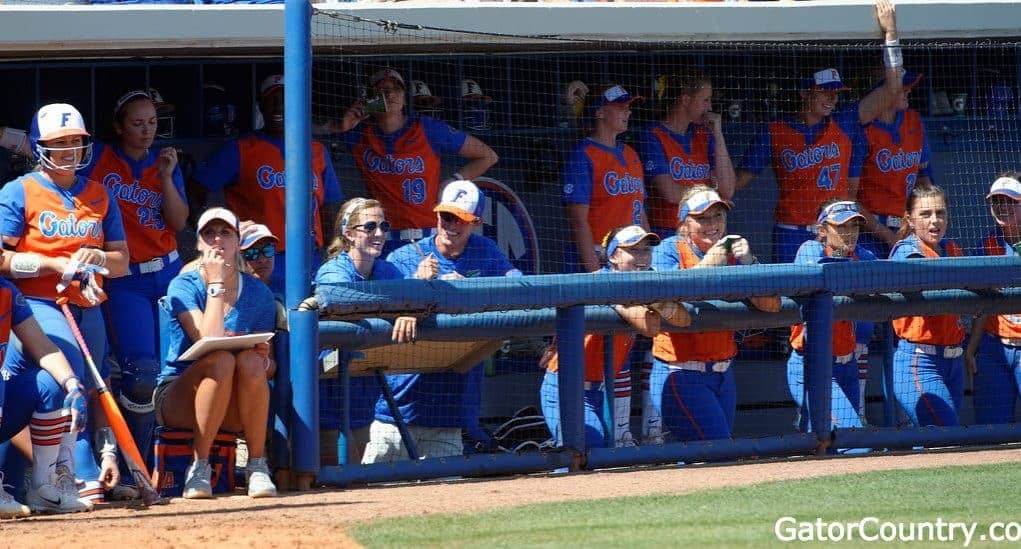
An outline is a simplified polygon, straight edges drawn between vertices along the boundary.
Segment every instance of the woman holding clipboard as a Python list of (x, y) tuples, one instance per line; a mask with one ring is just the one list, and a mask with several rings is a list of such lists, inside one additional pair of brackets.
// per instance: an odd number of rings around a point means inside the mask
[(269, 405), (268, 381), (276, 369), (267, 341), (228, 350), (223, 345), (194, 360), (181, 360), (182, 354), (200, 339), (270, 332), (274, 330), (275, 304), (271, 291), (256, 278), (244, 271), (240, 250), (238, 220), (232, 212), (223, 208), (211, 208), (202, 214), (197, 225), (199, 260), (195, 269), (186, 269), (171, 281), (167, 295), (171, 315), (169, 351), (153, 397), (157, 423), (168, 427), (193, 430), (193, 461), (187, 472), (183, 496), (190, 499), (212, 498), (209, 452), (218, 430), (244, 432), (249, 449), (248, 494), (252, 497), (269, 497), (277, 495), (264, 455)]

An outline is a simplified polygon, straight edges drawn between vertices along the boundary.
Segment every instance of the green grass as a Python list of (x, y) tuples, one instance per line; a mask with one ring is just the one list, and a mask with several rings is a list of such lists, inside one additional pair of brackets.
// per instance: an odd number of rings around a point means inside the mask
[[(883, 521), (910, 522), (943, 520), (979, 523), (972, 546), (983, 546), (976, 540), (990, 522), (1019, 520), (1021, 467), (1014, 463), (969, 467), (949, 467), (908, 471), (889, 471), (770, 483), (677, 495), (665, 495), (531, 505), (476, 513), (392, 518), (353, 527), (351, 534), (366, 547), (452, 546), (519, 547), (698, 547), (702, 546), (751, 547), (782, 544), (774, 536), (774, 524), (781, 516), (791, 516), (801, 521), (814, 521), (818, 516), (827, 521), (858, 521), (865, 517), (876, 517)], [(843, 542), (839, 547), (866, 547), (883, 543)], [(933, 546), (937, 543), (911, 543), (917, 547)], [(962, 547), (960, 536), (957, 542), (940, 545)]]

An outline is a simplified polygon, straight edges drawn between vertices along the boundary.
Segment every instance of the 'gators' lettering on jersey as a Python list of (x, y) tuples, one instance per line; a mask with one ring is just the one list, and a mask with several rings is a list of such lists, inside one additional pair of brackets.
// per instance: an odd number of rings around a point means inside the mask
[[(714, 145), (713, 138), (703, 125), (691, 124), (687, 134), (674, 133), (660, 121), (649, 126), (640, 136), (640, 149), (646, 178), (649, 182), (655, 177), (666, 174), (679, 186), (686, 187), (697, 185), (712, 185), (711, 172), (714, 161), (712, 153)], [(658, 193), (654, 185), (649, 185), (648, 215), (650, 227), (676, 227), (678, 206), (667, 201)]]
[(868, 154), (862, 170), (858, 198), (862, 205), (874, 214), (899, 216), (903, 214), (904, 204), (919, 175), (928, 175), (931, 154), (920, 115), (915, 110), (899, 111), (892, 125), (875, 120), (865, 130), (868, 147)]
[(644, 211), (645, 190), (643, 181), (644, 177), (640, 159), (635, 151), (627, 145), (620, 143), (614, 148), (607, 147), (586, 137), (576, 148), (568, 159), (564, 172), (563, 202), (568, 203), (587, 204), (589, 208), (588, 216), (593, 242), (599, 243), (605, 234), (615, 227), (633, 224), (641, 224)]

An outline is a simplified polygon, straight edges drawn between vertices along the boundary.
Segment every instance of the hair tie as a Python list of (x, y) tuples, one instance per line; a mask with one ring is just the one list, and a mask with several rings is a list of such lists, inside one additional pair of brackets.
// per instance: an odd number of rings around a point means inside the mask
[(342, 214), (341, 223), (341, 229), (342, 231), (346, 229), (349, 223), (351, 217), (356, 209), (368, 202), (366, 198), (355, 198), (345, 209)]

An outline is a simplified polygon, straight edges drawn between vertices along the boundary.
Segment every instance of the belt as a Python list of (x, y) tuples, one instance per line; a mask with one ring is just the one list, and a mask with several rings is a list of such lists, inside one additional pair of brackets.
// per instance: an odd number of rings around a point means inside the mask
[(789, 230), (797, 230), (810, 232), (814, 234), (817, 233), (817, 227), (814, 225), (796, 225), (776, 222), (775, 225), (778, 228)]
[(960, 345), (948, 346), (932, 345), (928, 344), (914, 343), (916, 347), (916, 352), (919, 353), (951, 359), (957, 358), (963, 355), (963, 349)]
[(1002, 345), (1013, 347), (1021, 347), (1021, 338), (1014, 338), (1000, 337), (998, 338)]
[(590, 382), (586, 381), (584, 384), (584, 390), (588, 391), (593, 390), (597, 390), (601, 391), (604, 387), (604, 382)]
[(847, 354), (834, 357), (834, 362), (838, 364), (847, 364), (854, 359), (854, 352), (852, 352)]
[(707, 373), (711, 372), (720, 373), (726, 372), (729, 368), (731, 360), (714, 362), (691, 361), (679, 362), (670, 362), (666, 363), (668, 367), (673, 370), (677, 370), (694, 371)]
[(891, 229), (899, 229), (902, 223), (902, 219), (900, 216), (892, 215), (882, 215), (874, 214), (874, 217), (878, 223), (883, 225)]
[(404, 242), (418, 241), (425, 237), (431, 236), (437, 232), (435, 228), (412, 228), (408, 229), (392, 230), (389, 234), (389, 240)]
[(164, 256), (157, 257), (149, 261), (129, 264), (129, 269), (132, 274), (146, 274), (158, 272), (162, 270), (179, 259), (179, 254), (177, 250), (174, 250)]

